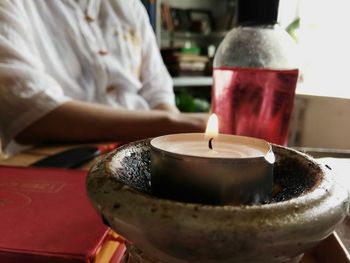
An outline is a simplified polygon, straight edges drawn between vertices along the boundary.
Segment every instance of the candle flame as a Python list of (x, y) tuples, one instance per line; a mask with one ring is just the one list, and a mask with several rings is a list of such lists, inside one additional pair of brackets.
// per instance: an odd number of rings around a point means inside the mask
[(218, 135), (218, 118), (216, 114), (214, 113), (212, 113), (208, 120), (206, 129), (205, 134), (205, 138), (209, 139), (212, 138), (216, 138)]

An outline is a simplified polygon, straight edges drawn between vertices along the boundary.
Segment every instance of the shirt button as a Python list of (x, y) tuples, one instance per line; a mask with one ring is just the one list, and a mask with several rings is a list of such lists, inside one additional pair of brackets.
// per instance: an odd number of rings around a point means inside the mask
[(95, 19), (91, 16), (87, 14), (85, 16), (85, 20), (89, 23), (93, 22)]
[(98, 53), (99, 55), (104, 56), (108, 54), (108, 51), (103, 49), (101, 50), (99, 50)]

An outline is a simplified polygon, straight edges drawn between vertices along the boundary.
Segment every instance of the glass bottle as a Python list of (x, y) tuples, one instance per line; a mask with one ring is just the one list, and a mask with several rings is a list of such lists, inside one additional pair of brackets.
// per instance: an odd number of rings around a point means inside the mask
[(239, 0), (238, 5), (237, 23), (235, 27), (227, 34), (219, 46), (214, 58), (213, 69), (212, 109), (219, 117), (220, 132), (261, 138), (273, 143), (283, 145), (287, 144), (290, 120), (293, 107), (295, 91), (298, 78), (298, 61), (296, 44), (290, 35), (278, 25), (277, 21), (279, 0)]

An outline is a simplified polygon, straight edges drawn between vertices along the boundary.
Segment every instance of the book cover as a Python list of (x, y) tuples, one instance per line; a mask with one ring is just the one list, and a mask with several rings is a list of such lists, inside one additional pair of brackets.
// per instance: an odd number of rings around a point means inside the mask
[(125, 249), (124, 243), (118, 241), (118, 237), (106, 226), (102, 222), (102, 220), (89, 202), (85, 188), (86, 171), (53, 168), (13, 167), (0, 166), (0, 262), (5, 263), (25, 262), (30, 263), (48, 262), (59, 263), (98, 262), (98, 258), (103, 258), (103, 262), (118, 263)]

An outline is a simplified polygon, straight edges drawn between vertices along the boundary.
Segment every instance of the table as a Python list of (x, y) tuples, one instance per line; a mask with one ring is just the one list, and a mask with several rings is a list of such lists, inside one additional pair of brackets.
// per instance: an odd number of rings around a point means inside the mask
[[(340, 225), (338, 227), (335, 232), (313, 249), (305, 254), (300, 262), (301, 263), (350, 263), (350, 254), (347, 252), (350, 251), (350, 216)], [(28, 166), (37, 161), (48, 156), (70, 148), (81, 146), (83, 144), (53, 144), (51, 145), (45, 145), (37, 147), (7, 159), (0, 158), (0, 165), (19, 166)], [(346, 185), (350, 188), (350, 159), (342, 158), (343, 159), (324, 157), (317, 160), (322, 163), (326, 163), (335, 168), (336, 171), (348, 171), (348, 173), (341, 173), (340, 179), (341, 183)], [(78, 168), (88, 170), (95, 161), (101, 157), (97, 157), (94, 159)], [(87, 145), (101, 145), (99, 144), (84, 144)], [(346, 179), (348, 175), (349, 180)]]
[[(96, 146), (103, 145), (107, 145), (110, 143), (97, 144), (99, 143), (93, 143), (91, 144), (55, 144), (45, 145), (39, 146), (9, 158), (5, 158), (0, 156), (0, 165), (19, 166), (25, 167), (29, 166), (35, 162), (40, 160), (51, 155), (58, 153), (64, 150), (81, 146), (90, 146), (88, 145)], [(91, 166), (99, 157), (86, 163), (79, 168), (84, 170), (88, 170)]]

